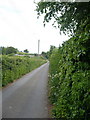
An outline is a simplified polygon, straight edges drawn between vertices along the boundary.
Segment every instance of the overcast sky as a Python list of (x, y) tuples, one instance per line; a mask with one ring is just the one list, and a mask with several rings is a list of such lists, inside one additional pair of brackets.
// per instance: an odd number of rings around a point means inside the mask
[(63, 41), (69, 40), (68, 39), (68, 37), (64, 35), (60, 35), (59, 32), (59, 30), (54, 28), (51, 24), (46, 24), (46, 27), (43, 27), (43, 17), (40, 17), (40, 19), (37, 19), (37, 14), (35, 10), (36, 6), (33, 2), (33, 0), (0, 0), (0, 46), (8, 47), (6, 46), (12, 46), (19, 49), (21, 51), (28, 49), (30, 53), (37, 53), (38, 51), (38, 40), (40, 40), (40, 53), (43, 51), (48, 51), (50, 47), (50, 45), (54, 45), (57, 47), (63, 43)]

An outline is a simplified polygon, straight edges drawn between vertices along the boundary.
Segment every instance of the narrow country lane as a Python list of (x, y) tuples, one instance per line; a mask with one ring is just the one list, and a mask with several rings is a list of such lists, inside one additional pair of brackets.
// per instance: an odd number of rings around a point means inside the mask
[(35, 70), (25, 75), (21, 78), (7, 87), (2, 90), (2, 117), (5, 118), (48, 118), (48, 105), (47, 94), (47, 90), (48, 74), (49, 62), (48, 62)]

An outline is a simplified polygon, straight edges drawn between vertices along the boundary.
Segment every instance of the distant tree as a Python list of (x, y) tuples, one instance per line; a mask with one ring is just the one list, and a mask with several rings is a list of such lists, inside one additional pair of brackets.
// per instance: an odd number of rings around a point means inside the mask
[(13, 47), (0, 47), (0, 54), (5, 55), (12, 54), (13, 53), (17, 53), (18, 51), (19, 50)]
[(50, 50), (46, 52), (42, 52), (42, 54), (41, 52), (42, 56), (48, 59), (49, 59), (53, 51), (56, 47), (52, 45), (50, 46)]
[(35, 53), (32, 55), (39, 56), (37, 55), (39, 54)]
[(56, 47), (52, 45), (50, 46), (49, 57), (51, 55), (53, 51)]
[(15, 53), (15, 55), (18, 51), (19, 50), (13, 47), (7, 47), (6, 50), (6, 55), (9, 54)]
[(26, 48), (24, 51), (25, 53), (29, 53), (29, 52)]
[(47, 53), (48, 52), (42, 52), (41, 55), (46, 58), (48, 58)]

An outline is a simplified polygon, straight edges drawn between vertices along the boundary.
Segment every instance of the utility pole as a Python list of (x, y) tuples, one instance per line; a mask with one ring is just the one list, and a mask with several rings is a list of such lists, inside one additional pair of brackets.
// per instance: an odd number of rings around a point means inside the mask
[(39, 53), (40, 45), (40, 40), (38, 40), (38, 55), (39, 57)]

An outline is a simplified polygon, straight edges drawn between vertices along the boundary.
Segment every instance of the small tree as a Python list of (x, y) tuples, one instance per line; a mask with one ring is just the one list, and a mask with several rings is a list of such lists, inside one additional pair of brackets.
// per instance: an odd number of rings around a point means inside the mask
[(24, 51), (25, 53), (29, 53), (29, 52), (26, 48)]

